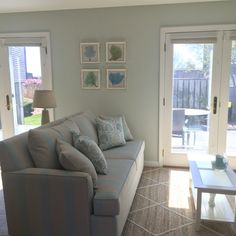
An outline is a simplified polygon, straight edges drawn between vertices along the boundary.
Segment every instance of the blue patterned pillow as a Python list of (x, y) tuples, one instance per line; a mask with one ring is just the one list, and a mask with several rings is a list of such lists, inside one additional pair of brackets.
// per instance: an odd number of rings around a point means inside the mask
[(123, 126), (122, 123), (122, 119), (121, 117), (117, 117), (117, 118), (107, 120), (103, 120), (98, 118), (96, 119), (97, 125), (97, 129), (98, 135), (99, 145), (102, 150), (106, 150), (110, 148), (118, 146), (125, 145), (126, 143), (124, 136)]
[[(133, 140), (133, 137), (128, 126), (125, 118), (123, 114), (121, 117), (122, 119), (122, 123), (123, 127), (124, 135), (126, 141), (130, 141)], [(107, 120), (116, 119), (116, 117), (102, 116), (101, 114), (99, 117), (104, 120)]]
[(107, 174), (107, 163), (105, 158), (101, 150), (98, 146), (95, 141), (94, 141), (90, 138), (86, 136), (80, 135), (78, 133), (74, 132), (72, 132), (73, 144), (73, 146), (81, 152), (91, 161), (94, 166), (97, 173), (102, 174)]

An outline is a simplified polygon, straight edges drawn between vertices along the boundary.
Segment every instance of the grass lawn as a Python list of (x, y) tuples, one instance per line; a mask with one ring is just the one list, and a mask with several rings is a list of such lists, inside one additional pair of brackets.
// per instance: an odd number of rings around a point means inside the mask
[(41, 114), (38, 114), (30, 116), (24, 118), (24, 124), (27, 125), (40, 125), (41, 123)]

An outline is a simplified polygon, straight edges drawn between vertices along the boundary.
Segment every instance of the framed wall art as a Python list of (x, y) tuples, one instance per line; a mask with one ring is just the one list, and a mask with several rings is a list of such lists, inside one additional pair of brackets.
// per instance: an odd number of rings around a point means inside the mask
[(127, 70), (125, 69), (107, 69), (107, 89), (126, 89), (127, 87)]
[(99, 50), (100, 48), (100, 44), (98, 43), (80, 43), (80, 54), (81, 64), (94, 63), (99, 63), (100, 61), (100, 54)]
[(81, 69), (81, 85), (83, 89), (100, 89), (100, 70), (98, 69)]
[(106, 45), (106, 62), (109, 63), (125, 63), (126, 61), (126, 42), (107, 42)]

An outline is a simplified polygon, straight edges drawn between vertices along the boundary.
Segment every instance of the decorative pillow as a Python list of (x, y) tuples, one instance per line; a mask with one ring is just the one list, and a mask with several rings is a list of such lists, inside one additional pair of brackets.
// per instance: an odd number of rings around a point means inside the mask
[(113, 147), (120, 146), (126, 144), (125, 137), (124, 139), (124, 134), (122, 122), (122, 118), (120, 117), (116, 117), (118, 118), (115, 118), (107, 120), (103, 120), (98, 118), (96, 119), (97, 125), (98, 137), (99, 141), (99, 145), (102, 150), (106, 150)]
[(61, 139), (70, 143), (72, 143), (72, 136), (71, 131), (79, 132), (79, 128), (74, 122), (69, 120), (66, 120), (61, 123), (57, 125), (50, 127), (43, 128), (30, 130), (28, 136), (28, 145), (29, 151), (31, 155), (35, 165), (38, 168), (44, 168), (61, 169), (61, 166), (58, 160), (56, 149), (56, 140)]
[(97, 174), (95, 169), (93, 165), (89, 159), (83, 154), (68, 143), (61, 140), (57, 140), (57, 146), (56, 144), (57, 153), (59, 157), (60, 164), (67, 170), (84, 172), (90, 174), (92, 178), (94, 184), (94, 186), (97, 180)]
[(31, 155), (35, 165), (38, 168), (40, 168), (61, 169), (61, 166), (58, 160), (58, 159), (56, 151), (56, 139), (61, 138), (60, 134), (56, 131), (51, 129), (52, 128), (41, 128), (43, 129), (38, 129), (30, 130), (28, 136), (28, 145), (29, 151)]
[(73, 142), (74, 147), (80, 151), (91, 161), (95, 168), (98, 174), (107, 174), (107, 163), (105, 158), (102, 152), (98, 146), (93, 140), (86, 136), (80, 135), (78, 133), (74, 132), (72, 132)]
[[(121, 117), (122, 118), (122, 122), (124, 135), (126, 141), (130, 141), (133, 140), (133, 137), (128, 126), (125, 118), (123, 114)], [(101, 119), (106, 120), (116, 119), (118, 117), (116, 117), (100, 116)]]

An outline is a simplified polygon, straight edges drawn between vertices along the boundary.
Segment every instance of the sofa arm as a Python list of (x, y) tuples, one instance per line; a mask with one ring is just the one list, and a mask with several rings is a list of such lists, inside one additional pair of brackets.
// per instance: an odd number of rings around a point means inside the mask
[(2, 172), (4, 194), (9, 233), (11, 235), (17, 236), (18, 235), (43, 235), (47, 236), (60, 235), (90, 235), (90, 216), (92, 209), (93, 187), (91, 176), (87, 173), (58, 170), (35, 168), (28, 168), (19, 171), (9, 172)]

